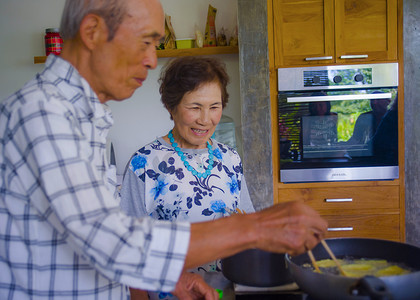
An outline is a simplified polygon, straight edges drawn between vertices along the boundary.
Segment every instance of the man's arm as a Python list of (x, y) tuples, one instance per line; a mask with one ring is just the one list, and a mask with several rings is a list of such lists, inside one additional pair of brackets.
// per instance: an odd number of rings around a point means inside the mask
[(184, 267), (187, 269), (220, 258), (226, 257), (250, 248), (257, 248), (268, 251), (282, 253), (287, 253), (294, 255), (302, 253), (316, 246), (325, 235), (327, 228), (327, 222), (319, 216), (317, 212), (302, 202), (288, 202), (276, 205), (256, 213), (248, 214), (239, 214), (209, 222), (196, 223), (191, 225), (191, 236), (187, 256)]

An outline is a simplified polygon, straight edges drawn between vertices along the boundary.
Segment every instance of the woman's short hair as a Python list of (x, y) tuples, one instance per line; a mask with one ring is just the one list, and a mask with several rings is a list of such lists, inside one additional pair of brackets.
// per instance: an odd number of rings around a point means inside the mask
[(173, 111), (181, 101), (184, 95), (195, 90), (205, 83), (218, 82), (220, 85), (222, 97), (222, 107), (224, 108), (228, 101), (228, 97), (227, 86), (229, 82), (229, 77), (226, 71), (224, 63), (218, 59), (213, 57), (197, 56), (184, 56), (172, 60), (163, 68), (159, 79), (160, 87), (161, 100), (165, 107), (169, 112)]
[(83, 18), (90, 13), (98, 15), (104, 19), (108, 29), (108, 41), (112, 40), (126, 13), (126, 0), (66, 0), (62, 15), (60, 27), (60, 35), (65, 40), (75, 38), (79, 30)]

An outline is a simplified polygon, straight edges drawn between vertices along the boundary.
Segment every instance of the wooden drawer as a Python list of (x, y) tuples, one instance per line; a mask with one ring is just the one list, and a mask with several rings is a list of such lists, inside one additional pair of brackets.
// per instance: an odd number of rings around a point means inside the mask
[(345, 216), (329, 215), (322, 216), (328, 220), (328, 231), (327, 238), (342, 237), (354, 237), (375, 238), (392, 240), (396, 241), (400, 241), (399, 214), (390, 214), (386, 215), (349, 215)]
[(278, 190), (280, 202), (295, 200), (304, 200), (304, 202), (323, 214), (333, 215), (351, 213), (351, 211), (357, 211), (357, 214), (367, 214), (378, 213), (378, 209), (382, 211), (387, 210), (399, 210), (399, 186), (376, 186), (374, 187), (347, 187), (325, 188), (298, 188), (286, 189), (282, 188)]

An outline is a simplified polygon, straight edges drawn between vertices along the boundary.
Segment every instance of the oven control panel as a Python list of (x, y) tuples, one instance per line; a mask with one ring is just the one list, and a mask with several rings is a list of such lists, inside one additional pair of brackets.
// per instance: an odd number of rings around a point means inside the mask
[(342, 89), (364, 89), (369, 88), (392, 87), (398, 86), (398, 63), (380, 63), (376, 64), (342, 65), (289, 68), (282, 68), (278, 69), (278, 92), (294, 91), (317, 90)]
[(303, 83), (304, 87), (321, 87), (336, 86), (359, 85), (367, 85), (372, 84), (372, 68), (350, 68), (348, 69), (333, 70), (303, 71)]

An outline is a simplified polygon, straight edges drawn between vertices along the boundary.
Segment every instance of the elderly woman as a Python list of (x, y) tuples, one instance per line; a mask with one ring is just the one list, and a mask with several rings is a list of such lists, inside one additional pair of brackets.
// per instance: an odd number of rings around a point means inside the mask
[[(217, 59), (208, 57), (181, 57), (171, 61), (161, 73), (160, 84), (161, 99), (175, 126), (164, 136), (141, 148), (132, 156), (125, 173), (121, 191), (121, 207), (127, 214), (139, 217), (147, 215), (160, 220), (187, 220), (191, 222), (207, 221), (225, 216), (237, 211), (253, 212), (254, 208), (251, 202), (243, 174), (241, 159), (236, 151), (228, 146), (211, 138), (221, 118), (223, 109), (228, 101), (227, 85), (229, 80), (223, 64)], [(200, 272), (220, 270), (216, 262), (200, 267)]]

